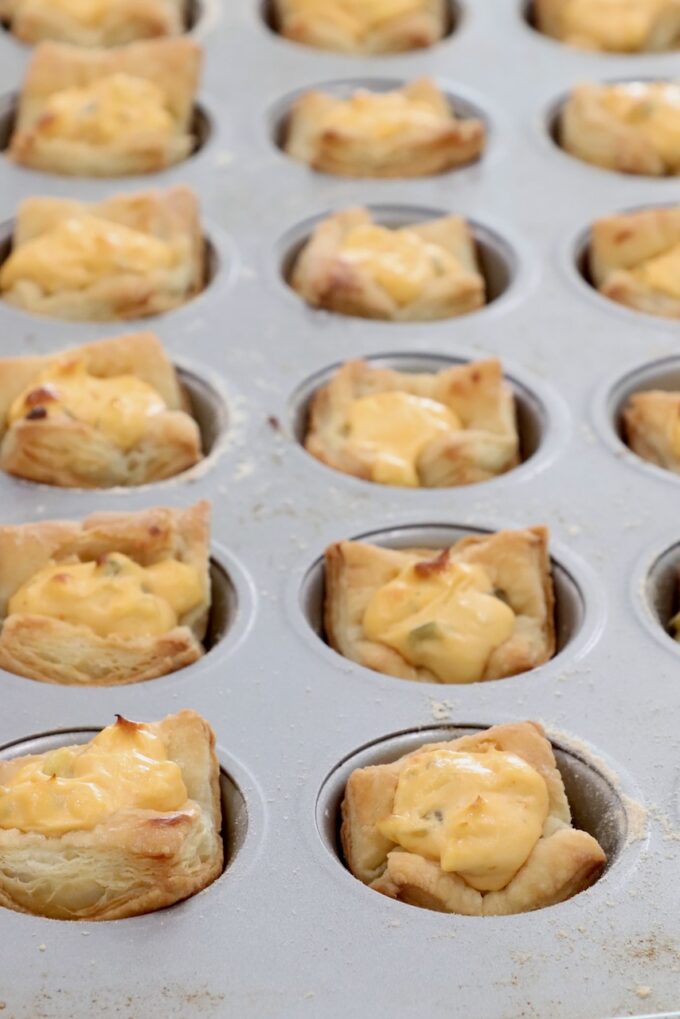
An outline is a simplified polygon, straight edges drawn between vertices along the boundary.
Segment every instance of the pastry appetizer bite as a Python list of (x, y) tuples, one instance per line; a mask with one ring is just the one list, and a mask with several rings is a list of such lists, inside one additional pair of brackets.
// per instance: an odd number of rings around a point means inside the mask
[(151, 679), (171, 673), (201, 658), (211, 602), (209, 567), (209, 502), (200, 502), (186, 509), (156, 508), (135, 512), (105, 512), (93, 514), (81, 522), (55, 521), (0, 527), (0, 668), (8, 672), (49, 683), (108, 686)]
[(0, 0), (0, 18), (7, 24), (14, 35), (24, 43), (34, 44), (47, 39), (87, 47), (113, 47), (148, 38), (178, 35), (185, 30), (187, 0)]
[(629, 447), (642, 459), (680, 475), (680, 392), (657, 390), (635, 392), (630, 397), (622, 413), (624, 436)]
[(486, 535), (463, 537), (447, 549), (389, 548), (358, 541), (342, 541), (327, 548), (325, 558), (325, 631), (330, 646), (347, 658), (377, 672), (409, 680), (450, 684), (469, 683), (507, 677), (532, 669), (550, 659), (555, 651), (554, 595), (546, 528), (535, 527), (519, 531), (506, 530)]
[(291, 112), (285, 145), (286, 154), (320, 172), (342, 176), (373, 178), (418, 177), (437, 174), (473, 161), (481, 155), (485, 140), (485, 126), (479, 119), (459, 119), (447, 98), (432, 80), (424, 78), (393, 91), (377, 92), (358, 90), (347, 98), (338, 98), (320, 91), (308, 91), (297, 100)]
[(592, 228), (589, 265), (593, 283), (604, 296), (634, 309), (655, 315), (672, 318), (680, 318), (680, 207), (649, 209), (606, 217), (596, 221)]
[(428, 321), (458, 316), (479, 308), (485, 303), (485, 281), (479, 269), (473, 235), (465, 220), (457, 216), (448, 216), (399, 228), (390, 228), (375, 223), (367, 209), (353, 208), (332, 215), (319, 223), (296, 260), (290, 279), (291, 286), (309, 305), (350, 316), (397, 321)]
[(342, 847), (351, 874), (373, 889), (393, 899), (435, 911), (473, 916), (506, 915), (531, 911), (559, 903), (586, 889), (599, 877), (607, 858), (594, 836), (573, 827), (569, 802), (551, 745), (538, 722), (527, 722), (497, 726), (452, 740), (425, 745), (392, 763), (356, 769), (349, 778), (342, 807)]
[(503, 379), (500, 361), (488, 360), (453, 367), (434, 373), (410, 373), (374, 367), (363, 361), (348, 362), (316, 393), (311, 404), (305, 448), (320, 461), (337, 470), (373, 482), (411, 487), (446, 487), (483, 481), (503, 473), (520, 463), (513, 390)]
[(182, 305), (201, 290), (204, 282), (204, 247), (197, 200), (189, 187), (177, 187), (166, 190), (117, 195), (95, 204), (54, 197), (28, 198), (20, 204), (15, 222), (12, 251), (0, 269), (0, 295), (7, 302), (30, 313), (70, 320), (108, 321), (132, 319), (158, 314)]
[(565, 150), (583, 161), (608, 169), (631, 174), (659, 176), (680, 174), (680, 84), (668, 82), (632, 82), (612, 84), (585, 83), (573, 90), (562, 111), (559, 130), (560, 143)]
[(169, 478), (191, 467), (202, 458), (200, 430), (189, 412), (189, 402), (174, 369), (157, 337), (149, 332), (103, 340), (50, 355), (0, 359), (0, 467), (8, 473), (34, 481), (65, 487), (96, 488), (139, 485)]
[(370, 55), (402, 52), (431, 46), (443, 37), (447, 30), (447, 8), (445, 0), (273, 0), (276, 26), (281, 35), (293, 41), (318, 48), (360, 55)]
[(223, 867), (219, 765), (214, 749), (215, 737), (209, 725), (195, 711), (183, 710), (156, 723), (137, 723), (118, 715), (116, 722), (100, 731), (89, 742), (0, 761), (0, 905), (20, 912), (57, 919), (97, 921), (123, 919), (167, 907), (204, 889), (220, 875)]
[(569, 45), (585, 49), (618, 53), (651, 52), (669, 51), (680, 47), (680, 3), (676, 0), (535, 0), (533, 5), (536, 27), (542, 32)]
[(190, 132), (194, 100), (199, 81), (201, 48), (188, 38), (143, 42), (115, 50), (97, 49), (87, 50), (56, 43), (43, 43), (36, 49), (25, 77), (8, 154), (13, 161), (43, 171), (76, 176), (110, 177), (155, 172), (179, 162), (192, 153), (196, 141)]

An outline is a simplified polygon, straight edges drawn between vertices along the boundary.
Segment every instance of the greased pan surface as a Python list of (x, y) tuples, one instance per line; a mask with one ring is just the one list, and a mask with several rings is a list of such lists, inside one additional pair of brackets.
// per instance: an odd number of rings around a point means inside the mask
[[(195, 31), (207, 50), (202, 105), (213, 127), (209, 141), (192, 160), (153, 178), (98, 182), (52, 177), (0, 163), (0, 220), (9, 223), (20, 199), (38, 193), (93, 199), (117, 190), (186, 182), (198, 191), (217, 269), (207, 291), (181, 310), (148, 322), (183, 368), (214, 390), (226, 425), (206, 465), (174, 481), (125, 492), (68, 492), (0, 477), (0, 521), (16, 522), (80, 516), (97, 509), (181, 505), (205, 496), (214, 502), (213, 557), (232, 582), (222, 586), (226, 635), (193, 667), (159, 680), (115, 689), (51, 687), (3, 673), (0, 736), (5, 755), (50, 745), (67, 733), (106, 725), (116, 713), (152, 720), (185, 706), (201, 711), (216, 730), (234, 851), (226, 874), (195, 898), (163, 912), (108, 924), (71, 924), (1, 912), (0, 998), (10, 1019), (233, 1017), (240, 1019), (459, 1016), (481, 1019), (608, 1019), (613, 1016), (674, 1015), (680, 1007), (680, 651), (657, 621), (672, 596), (673, 563), (680, 558), (679, 479), (639, 463), (616, 438), (617, 398), (640, 366), (643, 381), (664, 372), (680, 341), (678, 324), (628, 311), (598, 296), (579, 275), (575, 260), (590, 220), (613, 211), (680, 200), (678, 181), (628, 178), (586, 166), (555, 148), (546, 124), (555, 102), (578, 80), (668, 76), (678, 72), (678, 55), (614, 57), (571, 50), (533, 32), (516, 0), (462, 3), (455, 33), (433, 49), (397, 57), (356, 59), (303, 48), (272, 35), (255, 0), (214, 1), (204, 6)], [(354, 881), (335, 856), (335, 811), (349, 767), (395, 756), (449, 725), (456, 729), (528, 718), (540, 719), (554, 738), (578, 822), (601, 834), (612, 863), (592, 889), (559, 906), (516, 917), (474, 919), (427, 912), (385, 899)], [(441, 543), (464, 531), (548, 523), (560, 575), (562, 648), (555, 660), (527, 675), (465, 688), (409, 683), (371, 673), (333, 653), (316, 635), (322, 585), (315, 565), (327, 542), (362, 535), (399, 544), (417, 535)], [(330, 471), (306, 455), (296, 438), (311, 377), (350, 357), (466, 359), (496, 353), (534, 413), (535, 454), (520, 468), (490, 483), (443, 491), (382, 489)], [(401, 222), (435, 211), (469, 216), (493, 255), (496, 298), (486, 309), (457, 320), (411, 325), (369, 322), (309, 311), (283, 282), (280, 268), (315, 216), (351, 204), (369, 204)], [(421, 181), (361, 182), (313, 174), (284, 156), (273, 143), (287, 98), (298, 90), (337, 81), (405, 80), (429, 73), (488, 120), (489, 144), (483, 160), (465, 169)], [(1, 353), (44, 352), (126, 329), (38, 319), (0, 305)], [(30, 52), (5, 33), (0, 40), (0, 95), (15, 92)]]

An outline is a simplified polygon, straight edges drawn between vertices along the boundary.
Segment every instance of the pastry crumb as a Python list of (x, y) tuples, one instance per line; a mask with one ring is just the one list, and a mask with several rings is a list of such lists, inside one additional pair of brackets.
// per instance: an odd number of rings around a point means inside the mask
[(645, 999), (651, 995), (652, 991), (651, 987), (647, 985), (639, 985), (635, 988), (635, 992), (638, 997), (642, 999)]
[(450, 719), (453, 706), (451, 702), (444, 700), (440, 701), (430, 698), (430, 710), (433, 719), (438, 721)]
[(47, 946), (43, 943), (38, 946), (38, 950), (42, 952), (45, 951)]

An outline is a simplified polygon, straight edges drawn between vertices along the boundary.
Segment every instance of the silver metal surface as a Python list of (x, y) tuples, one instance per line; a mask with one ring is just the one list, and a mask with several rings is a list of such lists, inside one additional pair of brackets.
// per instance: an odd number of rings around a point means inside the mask
[[(579, 245), (592, 218), (617, 210), (679, 200), (678, 181), (626, 177), (587, 166), (559, 151), (549, 133), (555, 104), (577, 80), (674, 76), (678, 54), (618, 57), (569, 50), (530, 29), (516, 0), (471, 0), (461, 5), (456, 32), (427, 52), (357, 60), (286, 43), (267, 28), (256, 0), (205, 1), (195, 31), (207, 50), (202, 104), (211, 135), (187, 163), (153, 177), (104, 182), (61, 178), (1, 164), (0, 220), (10, 222), (20, 199), (33, 194), (57, 194), (91, 200), (116, 191), (186, 182), (200, 193), (215, 272), (207, 291), (182, 309), (142, 324), (155, 329), (188, 378), (214, 444), (208, 462), (178, 479), (134, 490), (75, 493), (0, 477), (0, 521), (15, 523), (210, 498), (214, 507), (215, 639), (227, 627), (203, 660), (173, 676), (116, 689), (72, 689), (1, 674), (0, 741), (4, 754), (24, 752), (37, 737), (106, 725), (116, 713), (151, 720), (188, 705), (214, 725), (233, 810), (226, 834), (235, 850), (226, 873), (204, 892), (170, 910), (110, 924), (72, 924), (0, 912), (0, 1015), (15, 1019), (225, 1017), (256, 1019), (379, 1017), (495, 1019), (608, 1019), (613, 1016), (673, 1015), (680, 1006), (680, 648), (663, 629), (675, 602), (673, 571), (679, 561), (678, 477), (639, 463), (616, 434), (622, 397), (661, 376), (678, 381), (679, 324), (628, 311), (598, 296), (578, 272)], [(335, 853), (338, 797), (349, 767), (412, 747), (435, 726), (470, 727), (526, 718), (543, 720), (553, 736), (578, 820), (604, 838), (611, 864), (596, 886), (562, 905), (516, 917), (476, 919), (438, 914), (386, 900), (351, 878)], [(329, 541), (368, 533), (392, 542), (414, 527), (438, 534), (548, 523), (560, 590), (562, 648), (553, 661), (527, 675), (462, 688), (410, 683), (370, 672), (334, 654), (317, 635), (322, 580), (315, 564)], [(502, 478), (461, 489), (430, 491), (380, 487), (335, 473), (309, 457), (298, 442), (309, 394), (332, 366), (354, 356), (434, 364), (499, 354), (520, 397), (527, 462)], [(487, 308), (458, 320), (412, 325), (371, 322), (308, 310), (286, 283), (281, 270), (316, 218), (334, 208), (370, 204), (402, 223), (424, 210), (461, 213), (476, 223), (497, 297)], [(291, 94), (327, 83), (401, 81), (432, 74), (463, 108), (481, 112), (489, 126), (489, 146), (481, 161), (455, 172), (419, 181), (355, 181), (314, 174), (286, 157), (274, 144)], [(0, 306), (1, 353), (44, 352), (122, 331), (114, 326), (54, 322)], [(15, 93), (30, 52), (6, 34), (0, 40), (0, 95)]]

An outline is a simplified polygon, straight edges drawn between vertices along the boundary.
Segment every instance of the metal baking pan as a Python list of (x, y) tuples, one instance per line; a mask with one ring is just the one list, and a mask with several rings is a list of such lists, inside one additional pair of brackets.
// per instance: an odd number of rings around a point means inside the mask
[[(0, 519), (6, 523), (81, 516), (93, 510), (212, 500), (214, 607), (209, 651), (200, 662), (169, 677), (116, 689), (49, 686), (3, 673), (0, 745), (5, 756), (80, 738), (121, 714), (151, 720), (186, 706), (200, 711), (216, 729), (223, 776), (228, 865), (222, 877), (196, 897), (162, 912), (111, 924), (65, 923), (1, 911), (0, 1015), (13, 1019), (228, 1017), (236, 1019), (463, 1016), (473, 1019), (590, 1019), (678, 1015), (680, 1007), (680, 648), (664, 629), (676, 598), (675, 570), (680, 561), (679, 478), (640, 462), (620, 441), (620, 407), (626, 394), (648, 384), (674, 387), (680, 378), (677, 323), (629, 311), (600, 297), (580, 274), (579, 261), (591, 219), (616, 210), (679, 200), (677, 181), (626, 177), (584, 165), (559, 150), (551, 134), (556, 102), (579, 80), (673, 76), (678, 55), (610, 56), (571, 50), (535, 32), (519, 0), (457, 4), (452, 34), (428, 51), (358, 60), (305, 48), (277, 37), (256, 0), (202, 1), (193, 30), (206, 48), (202, 147), (186, 163), (151, 178), (91, 181), (54, 177), (0, 163), (0, 217), (6, 246), (17, 202), (34, 193), (94, 199), (119, 190), (186, 182), (201, 195), (212, 277), (204, 293), (181, 309), (143, 324), (156, 330), (187, 378), (211, 453), (203, 466), (169, 482), (126, 491), (70, 492), (0, 477)], [(476, 919), (424, 911), (382, 898), (351, 877), (338, 855), (336, 811), (351, 767), (391, 758), (435, 735), (524, 718), (541, 719), (554, 742), (577, 822), (601, 838), (611, 862), (594, 887), (561, 905), (519, 916)], [(554, 660), (527, 675), (459, 688), (411, 683), (372, 673), (338, 656), (323, 641), (319, 620), (323, 584), (318, 560), (329, 541), (365, 535), (388, 544), (427, 538), (437, 545), (464, 532), (548, 523), (558, 590), (560, 649)], [(494, 481), (451, 490), (402, 490), (368, 484), (332, 471), (308, 457), (300, 443), (309, 396), (333, 366), (353, 356), (426, 369), (490, 354), (500, 356), (519, 399), (524, 464)], [(284, 280), (293, 253), (320, 214), (360, 203), (395, 223), (438, 212), (458, 212), (472, 220), (494, 299), (485, 309), (452, 321), (403, 325), (346, 318), (306, 308)], [(481, 113), (490, 129), (486, 154), (471, 166), (429, 179), (381, 182), (316, 176), (277, 148), (290, 100), (301, 89), (331, 84), (400, 82), (425, 74), (435, 77), (462, 109)], [(137, 327), (56, 322), (0, 306), (2, 354), (43, 352)], [(29, 51), (6, 33), (0, 38), (3, 138)]]

